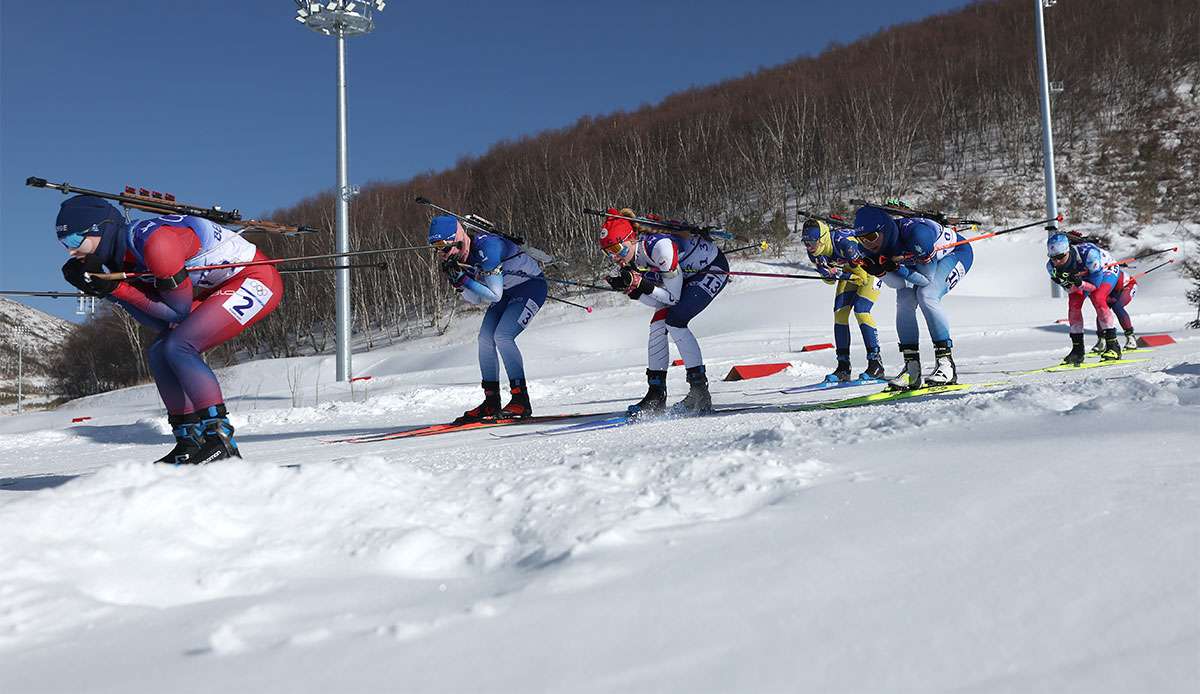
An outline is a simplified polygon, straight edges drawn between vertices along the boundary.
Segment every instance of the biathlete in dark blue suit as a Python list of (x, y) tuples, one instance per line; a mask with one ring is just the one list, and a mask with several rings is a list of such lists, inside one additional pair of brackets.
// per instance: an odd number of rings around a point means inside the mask
[(956, 367), (953, 360), (949, 323), (940, 301), (967, 273), (973, 264), (973, 252), (969, 244), (951, 245), (964, 239), (954, 229), (944, 227), (934, 220), (920, 217), (894, 218), (880, 207), (866, 206), (857, 211), (855, 220), (856, 234), (863, 247), (876, 258), (864, 268), (872, 274), (883, 277), (884, 284), (897, 290), (896, 327), (905, 364), (903, 370), (889, 381), (889, 389), (909, 390), (921, 387), (923, 383), (919, 350), (919, 330), (916, 315), (918, 307), (923, 315), (935, 350), (936, 367), (923, 381), (932, 387), (957, 383)]
[[(428, 239), (430, 244), (440, 249), (443, 271), (450, 283), (469, 304), (491, 304), (484, 315), (478, 338), (478, 351), (484, 400), (480, 405), (464, 413), (457, 421), (462, 422), (529, 417), (532, 413), (522, 355), (515, 342), (516, 338), (530, 323), (546, 300), (547, 286), (539, 264), (511, 240), (495, 234), (481, 232), (471, 237), (454, 216), (443, 215), (432, 218)], [(499, 371), (501, 358), (510, 383), (511, 401), (502, 408), (500, 404)]]

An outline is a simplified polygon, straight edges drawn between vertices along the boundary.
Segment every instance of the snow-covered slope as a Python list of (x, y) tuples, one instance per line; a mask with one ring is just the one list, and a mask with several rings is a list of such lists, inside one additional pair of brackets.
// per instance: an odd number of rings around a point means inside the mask
[[(1148, 276), (1132, 309), (1140, 332), (1171, 331), (1180, 343), (1135, 356), (1146, 361), (1067, 374), (1018, 374), (1056, 361), (1066, 351), (1065, 300), (1050, 300), (1037, 233), (979, 243), (975, 268), (948, 299), (962, 380), (980, 385), (961, 394), (900, 404), (835, 411), (795, 411), (794, 406), (858, 393), (785, 395), (760, 391), (816, 381), (833, 365), (831, 352), (798, 353), (802, 344), (829, 341), (831, 290), (821, 283), (739, 278), (694, 324), (707, 355), (717, 406), (762, 405), (757, 410), (568, 435), (497, 438), (483, 431), (373, 444), (327, 444), (330, 439), (447, 420), (479, 399), (472, 323), (444, 335), (354, 357), (356, 373), (373, 377), (350, 388), (333, 382), (331, 357), (253, 362), (221, 373), (247, 460), (190, 470), (151, 466), (169, 442), (152, 386), (78, 400), (63, 409), (0, 420), (0, 647), (2, 692), (415, 691), (1190, 691), (1197, 680), (1200, 642), (1200, 481), (1195, 422), (1200, 411), (1200, 340), (1181, 328), (1190, 317), (1179, 279), (1165, 272)], [(647, 309), (626, 303), (585, 313), (551, 303), (521, 339), (538, 414), (617, 411), (642, 394)], [(733, 363), (791, 361), (794, 367), (767, 380), (715, 382)], [(896, 364), (892, 296), (885, 292), (877, 313), (890, 366)], [(683, 375), (672, 371), (672, 397), (683, 394)]]

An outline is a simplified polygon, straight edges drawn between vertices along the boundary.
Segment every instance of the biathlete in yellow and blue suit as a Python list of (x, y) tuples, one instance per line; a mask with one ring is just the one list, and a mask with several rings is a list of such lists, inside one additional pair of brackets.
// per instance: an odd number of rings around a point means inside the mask
[(873, 307), (880, 294), (882, 280), (869, 274), (862, 266), (869, 257), (860, 244), (853, 229), (832, 227), (824, 221), (809, 218), (802, 228), (802, 238), (810, 260), (828, 284), (836, 284), (834, 303), (834, 332), (837, 361), (837, 369), (825, 378), (828, 383), (848, 382), (852, 379), (850, 354), (851, 334), (849, 325), (850, 313), (854, 314), (861, 332), (867, 356), (867, 367), (857, 378), (861, 381), (883, 380), (884, 368), (881, 359), (877, 327), (871, 313)]

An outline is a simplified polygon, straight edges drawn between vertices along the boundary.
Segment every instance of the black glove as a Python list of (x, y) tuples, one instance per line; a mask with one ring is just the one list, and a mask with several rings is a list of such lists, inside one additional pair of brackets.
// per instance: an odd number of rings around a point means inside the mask
[(460, 288), (465, 281), (466, 274), (454, 257), (443, 259), (441, 265), (441, 269), (453, 287)]
[(114, 280), (109, 280), (92, 277), (85, 277), (85, 273), (94, 273), (103, 272), (102, 264), (90, 256), (85, 261), (77, 258), (72, 258), (63, 265), (62, 272), (64, 279), (70, 284), (86, 294), (97, 297), (105, 297), (112, 293), (121, 282)]
[(632, 283), (633, 279), (633, 270), (627, 267), (622, 267), (619, 275), (605, 278), (614, 291), (626, 292)]

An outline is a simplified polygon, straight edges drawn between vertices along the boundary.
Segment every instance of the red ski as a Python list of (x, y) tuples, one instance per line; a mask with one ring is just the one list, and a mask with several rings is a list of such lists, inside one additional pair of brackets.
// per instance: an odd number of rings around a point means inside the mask
[(492, 419), (480, 421), (461, 423), (448, 423), (432, 425), (399, 431), (368, 435), (325, 441), (325, 443), (368, 443), (426, 436), (485, 428), (521, 424), (529, 424), (555, 421), (572, 418), (593, 415), (573, 414), (553, 415), (522, 418)]

